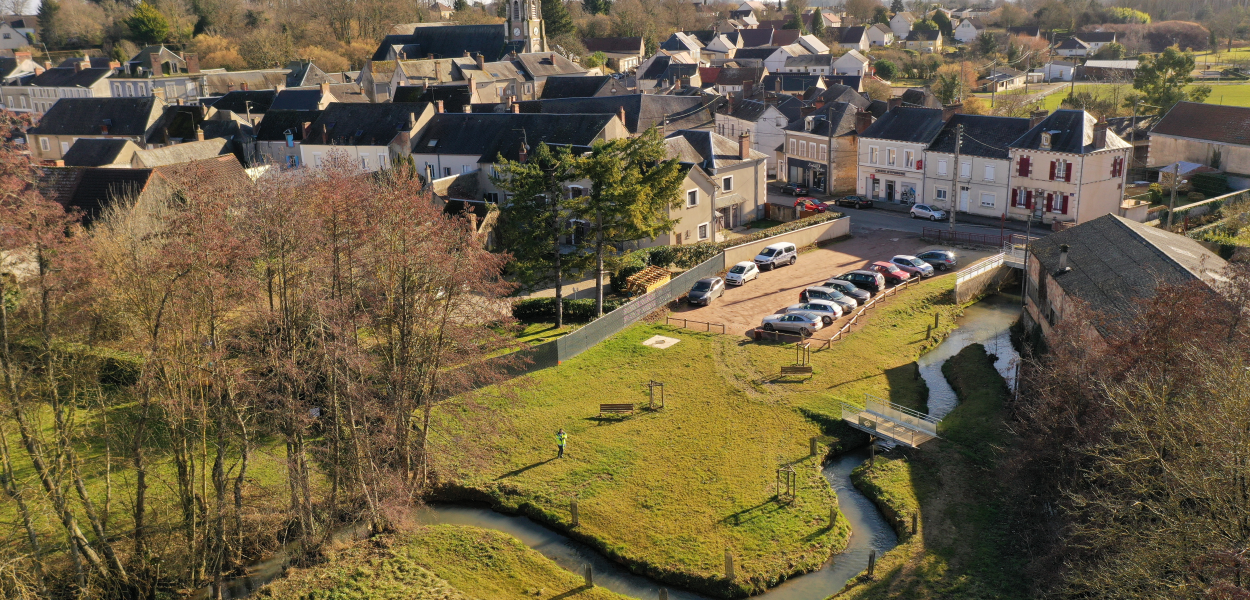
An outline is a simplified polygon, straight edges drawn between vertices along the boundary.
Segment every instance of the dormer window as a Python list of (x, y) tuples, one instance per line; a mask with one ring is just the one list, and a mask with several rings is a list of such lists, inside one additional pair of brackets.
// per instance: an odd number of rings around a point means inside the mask
[(1049, 150), (1051, 147), (1051, 133), (1048, 131), (1042, 131), (1041, 134), (1040, 149), (1045, 150)]

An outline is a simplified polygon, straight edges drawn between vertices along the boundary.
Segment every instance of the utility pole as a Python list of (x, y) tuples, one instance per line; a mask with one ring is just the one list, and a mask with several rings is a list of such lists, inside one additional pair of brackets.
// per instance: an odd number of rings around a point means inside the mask
[(956, 133), (954, 153), (954, 163), (953, 178), (950, 202), (951, 213), (949, 219), (949, 226), (952, 236), (952, 240), (954, 240), (957, 207), (957, 197), (959, 185), (959, 178), (961, 170), (960, 159), (960, 154), (963, 131), (963, 123), (956, 126)]
[(1173, 174), (1173, 178), (1171, 188), (1171, 199), (1170, 199), (1167, 225), (1167, 229), (1170, 233), (1173, 223), (1173, 212), (1175, 207), (1177, 194), (1177, 188), (1179, 181), (1179, 161), (1174, 165)]

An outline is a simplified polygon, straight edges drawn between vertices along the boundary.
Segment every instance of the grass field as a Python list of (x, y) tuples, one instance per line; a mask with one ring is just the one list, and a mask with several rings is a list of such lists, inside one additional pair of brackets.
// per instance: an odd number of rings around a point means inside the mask
[(622, 600), (626, 598), (602, 588), (586, 588), (582, 580), (506, 534), (471, 527), (440, 525), (419, 528), (413, 532), (379, 537), (365, 544), (330, 550), (321, 563), (305, 568), (292, 569), (286, 577), (263, 589), (258, 597), (278, 600), (467, 600), (471, 598), (548, 600), (553, 598), (584, 600)]
[[(913, 407), (924, 405), (924, 382), (915, 378), (914, 358), (936, 342), (924, 338), (935, 312), (940, 313), (940, 332), (948, 331), (959, 308), (950, 303), (951, 277), (927, 281), (884, 302), (861, 330), (827, 351), (813, 354), (814, 376), (809, 380), (775, 378), (779, 366), (794, 361), (792, 346), (757, 344), (736, 337), (697, 333), (654, 325), (637, 325), (554, 369), (540, 371), (514, 389), (487, 399), (494, 422), (479, 424), (439, 443), (458, 442), (441, 448), (440, 473), (510, 511), (525, 512), (577, 536), (665, 581), (723, 595), (757, 591), (792, 573), (814, 569), (846, 543), (846, 526), (828, 528), (828, 514), (836, 502), (808, 449), (809, 437), (827, 434), (826, 445), (862, 445), (864, 437), (838, 422), (838, 399), (860, 402), (867, 391)], [(598, 417), (599, 402), (645, 402), (648, 378), (666, 383), (667, 406), (661, 411), (642, 410), (624, 419)], [(798, 498), (790, 505), (775, 498), (776, 471), (781, 466), (793, 466), (798, 476)], [(657, 333), (678, 338), (681, 343), (663, 351), (639, 344)], [(571, 434), (566, 459), (555, 460), (554, 433), (561, 427)], [(738, 578), (732, 583), (723, 578), (723, 554), (727, 547), (736, 558)], [(568, 504), (576, 497), (579, 504), (580, 526), (570, 526)]]
[[(1211, 84), (1212, 92), (1205, 101), (1209, 104), (1217, 104), (1233, 106), (1250, 106), (1250, 83), (1242, 83), (1238, 84)], [(1044, 106), (1046, 110), (1051, 111), (1061, 108), (1061, 103), (1069, 94), (1069, 90), (1065, 88), (1048, 96), (1044, 100)], [(1076, 91), (1093, 91), (1100, 95), (1108, 95), (1112, 93), (1109, 85), (1077, 84)], [(1120, 88), (1119, 97), (1123, 98), (1125, 94), (1133, 91), (1130, 84), (1119, 86), (1114, 86)]]
[(1027, 594), (1019, 572), (1022, 564), (1012, 546), (996, 495), (997, 490), (993, 471), (997, 454), (1007, 441), (1001, 415), (1008, 390), (982, 345), (974, 343), (944, 364), (943, 370), (962, 403), (941, 422), (941, 438), (903, 456), (878, 459), (871, 469), (863, 465), (852, 474), (856, 485), (883, 507), (886, 514), (896, 516), (896, 531), (910, 531), (911, 515), (919, 510), (919, 532), (900, 535), (900, 545), (881, 559), (873, 581), (859, 581), (848, 588), (839, 598), (864, 599), (910, 598), (923, 600), (941, 598), (980, 599), (1026, 598)]

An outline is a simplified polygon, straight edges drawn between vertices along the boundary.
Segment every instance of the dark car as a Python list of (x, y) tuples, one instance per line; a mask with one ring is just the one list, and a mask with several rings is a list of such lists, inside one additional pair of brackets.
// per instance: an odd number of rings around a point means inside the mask
[(873, 294), (880, 292), (886, 285), (884, 277), (880, 274), (876, 272), (867, 270), (856, 270), (834, 277), (834, 279), (846, 281), (861, 289)]
[(854, 195), (850, 195), (839, 199), (835, 202), (839, 206), (849, 206), (855, 208), (873, 208), (873, 201), (870, 199), (862, 196)]
[(782, 188), (782, 192), (790, 195), (799, 196), (808, 194), (808, 187), (794, 182), (786, 183)]
[(945, 271), (957, 267), (957, 258), (954, 252), (945, 250), (931, 250), (917, 255), (918, 258), (931, 265), (939, 271)]
[(698, 279), (688, 294), (688, 302), (693, 305), (709, 305), (712, 300), (723, 295), (725, 286), (723, 279), (716, 277)]
[(868, 265), (868, 269), (875, 271), (884, 276), (887, 281), (893, 285), (901, 283), (911, 278), (911, 275), (898, 266), (890, 262), (882, 261), (877, 261)]
[(861, 304), (866, 302), (871, 298), (871, 293), (858, 287), (852, 282), (834, 278), (822, 283), (820, 287), (826, 287), (835, 289), (846, 295), (856, 299)]

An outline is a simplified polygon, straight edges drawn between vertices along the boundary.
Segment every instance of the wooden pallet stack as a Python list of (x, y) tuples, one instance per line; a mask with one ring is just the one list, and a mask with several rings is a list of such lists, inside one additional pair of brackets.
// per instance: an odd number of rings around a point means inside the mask
[(649, 293), (669, 282), (671, 278), (671, 273), (666, 269), (654, 265), (650, 265), (637, 273), (626, 278), (627, 289), (631, 295), (641, 295)]

